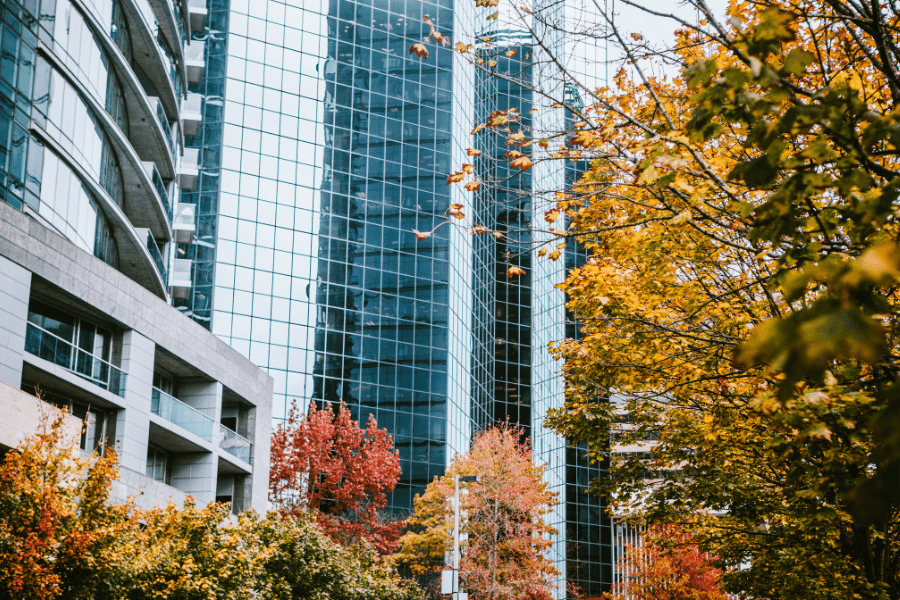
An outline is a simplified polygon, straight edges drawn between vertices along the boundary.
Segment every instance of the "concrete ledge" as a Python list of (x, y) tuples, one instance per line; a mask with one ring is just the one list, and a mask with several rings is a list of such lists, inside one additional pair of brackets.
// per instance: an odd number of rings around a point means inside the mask
[(75, 447), (80, 443), (82, 424), (81, 420), (32, 395), (0, 382), (0, 414), (4, 415), (0, 422), (0, 445), (9, 448), (15, 448), (25, 439), (38, 431), (41, 427), (48, 427), (57, 416), (64, 415), (64, 422), (63, 429), (65, 438)]
[(184, 492), (164, 483), (153, 479), (135, 471), (119, 466), (119, 480), (114, 483), (111, 494), (113, 501), (124, 502), (131, 499), (138, 508), (146, 510), (156, 507), (164, 507), (171, 503), (182, 507), (187, 496)]

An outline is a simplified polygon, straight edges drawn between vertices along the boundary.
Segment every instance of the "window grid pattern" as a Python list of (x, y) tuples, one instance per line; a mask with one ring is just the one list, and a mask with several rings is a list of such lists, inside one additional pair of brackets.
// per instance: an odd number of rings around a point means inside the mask
[(188, 91), (202, 95), (202, 122), (196, 136), (185, 136), (185, 147), (199, 149), (199, 178), (193, 191), (181, 190), (180, 202), (195, 205), (196, 231), (192, 244), (176, 244), (174, 258), (192, 260), (192, 288), (187, 298), (174, 300), (173, 304), (203, 326), (209, 328), (212, 316), (217, 239), (223, 142), (229, 9), (229, 0), (208, 0), (207, 24), (204, 31), (192, 33), (192, 39), (205, 42), (205, 70), (200, 82), (190, 85)]

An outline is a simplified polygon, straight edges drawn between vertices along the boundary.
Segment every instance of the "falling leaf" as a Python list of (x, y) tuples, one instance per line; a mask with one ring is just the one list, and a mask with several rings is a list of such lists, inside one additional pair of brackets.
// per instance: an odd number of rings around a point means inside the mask
[(430, 236), (432, 232), (422, 232), (418, 230), (414, 229), (412, 231), (414, 234), (417, 240), (421, 241), (426, 239)]
[(448, 176), (447, 185), (458, 182), (462, 181), (466, 175), (462, 172), (456, 172)]
[(507, 271), (508, 277), (511, 278), (515, 276), (525, 275), (525, 270), (519, 267), (515, 266), (511, 266)]
[(425, 46), (421, 43), (417, 43), (410, 46), (409, 53), (414, 54), (419, 57), (427, 60), (428, 56), (428, 52)]

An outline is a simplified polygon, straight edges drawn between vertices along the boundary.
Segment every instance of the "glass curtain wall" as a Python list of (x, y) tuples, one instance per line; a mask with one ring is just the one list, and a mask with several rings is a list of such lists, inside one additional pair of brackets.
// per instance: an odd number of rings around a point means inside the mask
[(408, 511), (416, 493), (445, 468), (451, 448), (462, 447), (468, 438), (468, 394), (454, 383), (469, 379), (470, 364), (459, 364), (470, 336), (471, 252), (446, 225), (424, 242), (418, 242), (411, 230), (429, 231), (442, 221), (453, 192), (444, 184), (464, 146), (453, 137), (469, 124), (458, 125), (458, 82), (467, 78), (450, 48), (434, 48), (426, 61), (407, 52), (427, 34), (426, 15), (450, 36), (456, 19), (450, 0), (310, 1), (299, 7), (274, 1), (231, 0), (229, 9), (216, 241), (213, 331), (266, 370), (275, 378), (275, 417), (284, 418), (291, 402), (347, 403), (355, 417), (364, 422), (371, 413), (394, 437), (404, 470), (389, 505), (397, 511)]

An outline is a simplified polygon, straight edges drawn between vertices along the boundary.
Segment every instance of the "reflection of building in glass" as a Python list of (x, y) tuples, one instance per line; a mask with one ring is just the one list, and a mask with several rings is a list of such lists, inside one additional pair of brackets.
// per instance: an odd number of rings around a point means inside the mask
[[(197, 173), (187, 151), (182, 152), (183, 136), (200, 122), (183, 90), (202, 75), (204, 41), (187, 42), (185, 30), (203, 28), (199, 13), (183, 1), (131, 0), (6, 0), (0, 4), (4, 24), (0, 31), (0, 382), (0, 455), (36, 429), (49, 402), (72, 412), (75, 432), (85, 422), (80, 444), (86, 451), (116, 449), (122, 477), (113, 494), (138, 496), (139, 504), (154, 505), (183, 501), (189, 493), (201, 502), (230, 501), (234, 510), (266, 507), (272, 381), (264, 372), (171, 306), (170, 300), (190, 291), (190, 258), (172, 253), (174, 245), (190, 243), (196, 232), (196, 204), (189, 192)], [(39, 388), (43, 403), (30, 396)]]

